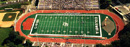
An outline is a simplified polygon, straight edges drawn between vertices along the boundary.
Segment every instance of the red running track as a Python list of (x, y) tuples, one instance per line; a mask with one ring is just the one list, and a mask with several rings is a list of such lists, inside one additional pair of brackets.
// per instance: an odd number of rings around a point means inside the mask
[[(30, 39), (31, 41), (35, 41), (39, 40), (39, 42), (69, 42), (67, 41), (74, 43), (80, 43), (93, 44), (101, 43), (104, 44), (109, 44), (113, 41), (115, 40), (119, 40), (118, 37), (119, 30), (120, 31), (124, 28), (124, 24), (121, 18), (120, 18), (116, 15), (114, 13), (110, 12), (107, 10), (92, 10), (88, 11), (84, 10), (36, 10), (38, 11), (34, 11), (27, 14), (20, 18), (17, 23), (16, 26), (15, 30), (19, 32), (21, 36), (23, 36), (27, 38), (25, 39)], [(26, 36), (26, 35), (22, 33), (21, 28), (21, 24), (24, 19), (29, 16), (33, 14), (37, 14), (35, 13), (100, 13), (108, 15), (112, 17), (116, 23), (116, 25), (118, 28), (115, 35), (111, 38), (104, 40), (96, 40), (84, 39), (86, 40), (82, 39), (67, 39), (69, 40), (58, 38), (54, 38), (56, 39), (50, 38), (39, 38)]]

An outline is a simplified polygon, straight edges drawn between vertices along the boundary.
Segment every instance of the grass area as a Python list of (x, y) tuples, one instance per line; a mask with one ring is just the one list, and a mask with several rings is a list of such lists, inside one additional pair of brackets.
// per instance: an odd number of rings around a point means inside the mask
[(1, 1), (0, 4), (5, 3), (7, 2), (5, 1)]
[(6, 39), (9, 35), (10, 31), (13, 31), (13, 28), (0, 28), (0, 47), (4, 47), (2, 46), (1, 45), (5, 38)]
[[(100, 28), (99, 23), (99, 18), (98, 14), (93, 15), (95, 14), (88, 14), (90, 15), (86, 14), (81, 14), (77, 15), (71, 14), (72, 15), (58, 14), (40, 14), (42, 15), (38, 15), (36, 19), (35, 25), (32, 27), (34, 27), (32, 31), (32, 34), (38, 33), (39, 34), (51, 34), (66, 35), (81, 35), (86, 34), (88, 36), (100, 36), (100, 29), (99, 26)], [(97, 29), (96, 31), (95, 24), (97, 25)], [(95, 20), (97, 20), (96, 24), (95, 21)], [(39, 21), (39, 22), (36, 21), (40, 20)], [(97, 30), (98, 33), (96, 33)], [(37, 26), (38, 23), (38, 28)], [(91, 16), (92, 15), (94, 16)]]

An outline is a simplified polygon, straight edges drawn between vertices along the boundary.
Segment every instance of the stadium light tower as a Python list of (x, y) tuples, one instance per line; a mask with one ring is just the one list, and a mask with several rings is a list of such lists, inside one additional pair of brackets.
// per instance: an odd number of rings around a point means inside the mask
[(35, 33), (36, 35), (37, 40), (38, 44), (39, 47), (40, 45), (37, 35), (39, 33)]
[(85, 40), (86, 34), (83, 34), (84, 40), (84, 47), (85, 47), (85, 42), (86, 44)]

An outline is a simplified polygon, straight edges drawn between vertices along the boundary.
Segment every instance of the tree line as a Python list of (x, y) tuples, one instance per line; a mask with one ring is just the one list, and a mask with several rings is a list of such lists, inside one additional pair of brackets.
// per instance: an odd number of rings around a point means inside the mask
[(30, 40), (26, 40), (26, 44), (25, 42), (24, 44), (25, 38), (26, 37), (20, 36), (19, 32), (11, 31), (9, 35), (10, 36), (6, 38), (1, 45), (5, 47), (32, 47), (32, 42)]

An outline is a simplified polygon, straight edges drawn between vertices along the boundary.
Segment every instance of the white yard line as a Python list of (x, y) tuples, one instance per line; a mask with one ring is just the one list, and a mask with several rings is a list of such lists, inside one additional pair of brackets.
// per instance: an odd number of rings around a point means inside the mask
[[(65, 18), (61, 17), (63, 18), (63, 22), (65, 22)], [(64, 35), (65, 34), (64, 30), (62, 31)], [(64, 29), (64, 28), (62, 25), (62, 29)]]
[(55, 21), (54, 27), (55, 29), (56, 28), (56, 31), (54, 33), (55, 35), (57, 31), (58, 33), (57, 28), (55, 27), (56, 25), (56, 19), (57, 15), (56, 17), (55, 15), (54, 20), (55, 18), (54, 23)]
[[(70, 26), (68, 17), (67, 16), (67, 21), (69, 25)], [(69, 34), (69, 30), (67, 28), (67, 34)], [(69, 27), (68, 26), (68, 28), (69, 28)]]
[(36, 13), (35, 19), (34, 19), (32, 27), (30, 33), (31, 34), (34, 26), (34, 22), (35, 23), (37, 18), (37, 14)]
[(42, 16), (46, 15), (51, 16), (56, 16), (54, 15), (59, 16), (80, 16), (78, 15), (83, 16), (98, 16), (100, 14), (38, 14), (36, 15)]
[[(61, 31), (57, 34), (62, 33), (60, 28), (62, 27), (58, 26), (59, 27), (59, 31)], [(60, 24), (61, 22), (61, 20), (59, 16), (60, 21), (59, 19)]]
[[(54, 27), (51, 27), (52, 29), (55, 28), (54, 22), (55, 21), (52, 21), (52, 22), (54, 26)], [(52, 30), (52, 33), (55, 34), (55, 30)], [(52, 17), (52, 19), (54, 20), (55, 17), (50, 16)], [(54, 31), (54, 32), (53, 33), (53, 31)]]
[[(43, 26), (44, 25), (40, 23), (42, 19), (43, 20), (45, 18), (41, 17), (40, 16), (39, 22), (39, 26)], [(37, 32), (41, 33), (43, 31), (44, 32), (43, 28), (40, 27), (39, 29), (38, 27), (38, 31), (40, 29), (40, 31)]]
[(89, 26), (90, 24), (89, 33), (90, 33), (92, 27), (91, 26), (92, 23), (90, 23), (91, 19), (91, 17), (88, 19), (90, 19), (89, 24), (90, 22)]
[[(47, 23), (45, 26), (45, 21), (47, 21), (49, 20), (49, 16), (48, 18), (46, 15), (45, 20), (44, 22), (41, 23), (44, 23), (44, 28), (47, 29), (47, 27), (48, 25), (47, 26), (48, 22)], [(51, 32), (50, 31), (50, 30), (48, 28), (47, 33)], [(50, 25), (50, 24), (49, 23), (49, 25)], [(49, 32), (48, 32), (48, 31), (49, 31)]]
[[(50, 30), (53, 28), (51, 26), (50, 29), (49, 29), (52, 35), (53, 31), (52, 33), (53, 30)], [(49, 27), (51, 25), (49, 22)], [(50, 16), (49, 18), (50, 21)], [(51, 16), (53, 15), (49, 15)]]
[[(36, 35), (41, 36), (43, 35), (48, 36), (46, 35), (53, 36), (85, 36), (83, 35), (69, 35), (57, 34), (30, 34), (32, 35)], [(99, 37), (101, 36), (90, 35), (86, 35), (86, 37)]]
[[(47, 17), (44, 22), (44, 26), (45, 26), (44, 28), (47, 29), (46, 27), (47, 27), (47, 25), (45, 25), (45, 21), (49, 21), (48, 17)], [(47, 32), (48, 34), (50, 31), (48, 28)]]

